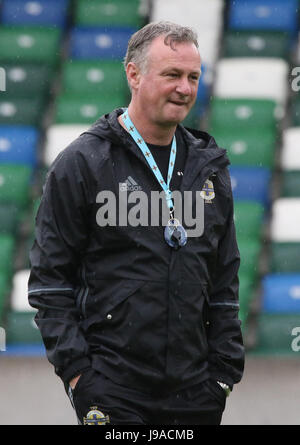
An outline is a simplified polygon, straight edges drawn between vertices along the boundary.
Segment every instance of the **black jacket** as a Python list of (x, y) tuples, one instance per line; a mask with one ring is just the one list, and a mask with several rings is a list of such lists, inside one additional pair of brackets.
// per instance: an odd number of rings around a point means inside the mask
[(118, 188), (130, 177), (150, 196), (151, 190), (161, 190), (138, 147), (118, 123), (117, 116), (123, 111), (119, 109), (101, 118), (58, 156), (49, 171), (36, 221), (36, 237), (30, 256), (32, 266), (29, 282), (29, 303), (38, 310), (36, 320), (44, 341), (49, 361), (55, 366), (56, 372), (65, 383), (91, 365), (121, 385), (150, 391), (162, 387), (176, 390), (211, 377), (232, 385), (240, 380), (243, 372), (244, 354), (240, 323), (238, 319), (238, 279), (239, 257), (233, 220), (233, 203), (226, 151), (217, 147), (214, 139), (204, 132), (177, 128), (187, 145), (188, 153), (181, 189), (199, 193), (208, 177), (213, 181), (215, 197), (204, 205), (205, 223), (203, 236), (189, 238), (187, 244), (177, 251), (168, 246), (164, 240), (162, 227), (99, 226), (100, 191), (112, 191), (116, 197), (118, 209)]

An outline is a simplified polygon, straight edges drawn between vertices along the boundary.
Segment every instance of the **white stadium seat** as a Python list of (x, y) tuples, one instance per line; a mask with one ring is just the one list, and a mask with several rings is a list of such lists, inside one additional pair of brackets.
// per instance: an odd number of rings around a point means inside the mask
[(218, 63), (216, 69), (216, 77), (214, 89), (214, 94), (216, 97), (231, 98), (236, 98), (240, 97), (247, 98), (260, 98), (271, 99), (284, 106), (288, 96), (288, 79), (289, 67), (286, 61), (282, 59), (270, 58), (230, 58), (228, 59), (221, 59)]
[(156, 21), (165, 20), (192, 27), (198, 33), (199, 48), (202, 59), (202, 61), (208, 69), (213, 69), (219, 53), (220, 38), (223, 27), (223, 15), (224, 1), (222, 0), (160, 0), (154, 0), (152, 8), (151, 21)]
[(155, 21), (166, 20), (184, 25), (190, 26), (196, 29), (200, 32), (204, 29), (210, 29), (211, 26), (215, 26), (214, 31), (218, 32), (222, 29), (223, 23), (223, 16), (224, 0), (185, 0), (184, 2), (181, 0), (153, 0), (151, 16), (151, 21)]
[(280, 198), (274, 201), (272, 209), (271, 232), (271, 240), (274, 242), (300, 242), (300, 198)]
[(60, 152), (68, 146), (72, 142), (82, 133), (87, 130), (88, 126), (84, 125), (70, 124), (56, 124), (49, 127), (47, 131), (46, 138), (46, 142), (44, 154), (44, 162), (46, 166), (50, 166)]
[(11, 308), (13, 311), (24, 312), (30, 312), (35, 310), (31, 307), (28, 302), (28, 296), (27, 292), (29, 275), (30, 273), (29, 269), (24, 269), (15, 273), (13, 277), (13, 283), (11, 297)]
[(281, 168), (284, 170), (300, 170), (300, 127), (292, 127), (284, 130), (282, 134), (282, 141), (281, 162)]

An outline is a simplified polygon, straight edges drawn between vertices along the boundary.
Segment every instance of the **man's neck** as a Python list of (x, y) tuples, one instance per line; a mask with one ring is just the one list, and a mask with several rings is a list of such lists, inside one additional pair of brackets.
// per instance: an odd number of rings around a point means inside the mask
[[(144, 121), (143, 116), (136, 116), (133, 110), (132, 111), (129, 106), (128, 111), (129, 115), (134, 125), (146, 143), (155, 145), (166, 146), (170, 144), (173, 138), (177, 125), (171, 126), (162, 127), (154, 124), (149, 123), (148, 121)], [(122, 119), (122, 116), (119, 116), (118, 120), (122, 127), (127, 131), (126, 127)]]

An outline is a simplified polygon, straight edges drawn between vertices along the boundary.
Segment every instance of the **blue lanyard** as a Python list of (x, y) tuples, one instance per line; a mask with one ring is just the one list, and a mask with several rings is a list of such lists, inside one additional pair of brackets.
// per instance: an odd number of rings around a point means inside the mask
[(168, 173), (167, 178), (167, 184), (165, 181), (152, 155), (145, 142), (135, 127), (131, 120), (129, 116), (128, 110), (126, 110), (122, 116), (124, 124), (127, 130), (134, 140), (142, 152), (149, 166), (155, 175), (158, 182), (164, 191), (168, 207), (171, 213), (174, 208), (174, 206), (172, 197), (172, 193), (170, 189), (170, 183), (172, 176), (174, 168), (176, 156), (177, 148), (176, 139), (174, 134), (172, 143), (169, 161)]

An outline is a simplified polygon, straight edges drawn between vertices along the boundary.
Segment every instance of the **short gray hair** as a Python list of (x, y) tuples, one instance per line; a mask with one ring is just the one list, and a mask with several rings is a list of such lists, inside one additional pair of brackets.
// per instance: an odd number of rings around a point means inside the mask
[(131, 36), (129, 41), (126, 55), (124, 59), (125, 70), (129, 62), (133, 62), (145, 73), (147, 63), (148, 49), (153, 40), (158, 37), (163, 35), (165, 36), (164, 43), (174, 49), (174, 42), (192, 42), (198, 49), (198, 37), (196, 32), (192, 28), (183, 26), (167, 21), (161, 21), (159, 22), (153, 22), (146, 25)]

